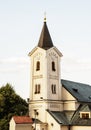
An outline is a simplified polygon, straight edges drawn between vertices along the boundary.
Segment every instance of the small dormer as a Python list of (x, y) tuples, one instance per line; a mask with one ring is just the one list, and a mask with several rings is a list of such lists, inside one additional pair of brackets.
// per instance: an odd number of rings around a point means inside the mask
[(84, 119), (88, 119), (91, 118), (91, 113), (89, 112), (80, 112), (80, 118)]

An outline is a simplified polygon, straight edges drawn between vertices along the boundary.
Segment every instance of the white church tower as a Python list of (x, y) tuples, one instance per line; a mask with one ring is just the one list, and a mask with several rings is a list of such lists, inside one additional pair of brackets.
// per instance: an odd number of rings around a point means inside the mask
[(10, 122), (10, 130), (61, 130), (91, 130), (91, 86), (89, 85), (84, 84), (71, 81), (67, 80), (63, 80), (61, 79), (60, 70), (61, 72), (60, 66), (60, 62), (62, 55), (60, 51), (54, 46), (47, 27), (46, 19), (45, 19), (44, 23), (40, 37), (38, 44), (29, 54), (31, 62), (30, 71), (31, 76), (30, 80), (31, 82), (30, 89), (31, 87), (29, 102), (29, 116), (13, 116)]
[(61, 98), (61, 93), (60, 78), (61, 80), (60, 73), (60, 59), (62, 56), (61, 52), (54, 46), (48, 29), (47, 27), (46, 18), (44, 20), (44, 24), (42, 30), (38, 44), (29, 54), (31, 61), (30, 74), (31, 72), (30, 87), (30, 91), (29, 108), (29, 112), (32, 118), (33, 117), (34, 119), (35, 115), (35, 112), (37, 112), (37, 118), (42, 121), (45, 122), (46, 122), (46, 110), (59, 111), (62, 109)]

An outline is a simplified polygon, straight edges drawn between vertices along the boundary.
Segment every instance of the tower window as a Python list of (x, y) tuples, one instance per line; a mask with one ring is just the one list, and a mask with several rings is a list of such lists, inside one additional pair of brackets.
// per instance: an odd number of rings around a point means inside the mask
[(36, 84), (35, 87), (35, 94), (39, 94), (40, 92), (40, 87), (41, 89), (40, 84)]
[(41, 62), (37, 61), (36, 66), (36, 71), (39, 71), (40, 69), (40, 63)]
[(52, 62), (52, 71), (56, 71), (55, 66), (55, 62), (53, 60)]
[(37, 94), (37, 85), (35, 85), (35, 94)]
[(56, 85), (52, 84), (51, 88), (52, 94), (56, 94)]
[(37, 88), (38, 86), (38, 88), (37, 92), (40, 93), (40, 84), (38, 84)]

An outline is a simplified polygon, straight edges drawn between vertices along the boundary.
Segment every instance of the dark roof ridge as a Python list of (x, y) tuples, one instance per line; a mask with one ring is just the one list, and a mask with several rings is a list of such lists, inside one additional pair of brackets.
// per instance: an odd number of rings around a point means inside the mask
[(77, 82), (72, 80), (61, 79), (61, 81), (66, 81), (78, 84), (86, 85), (91, 86), (90, 84), (83, 83), (78, 81)]

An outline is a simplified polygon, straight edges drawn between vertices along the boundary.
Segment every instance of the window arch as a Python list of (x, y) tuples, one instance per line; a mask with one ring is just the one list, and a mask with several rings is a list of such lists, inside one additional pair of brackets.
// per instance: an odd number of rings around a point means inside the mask
[(39, 94), (40, 93), (41, 85), (39, 84), (35, 84), (35, 94)]
[(52, 62), (52, 71), (56, 71), (55, 66), (55, 62), (53, 60)]
[(52, 94), (56, 94), (56, 85), (54, 84), (52, 84), (51, 87)]
[(40, 84), (38, 84), (37, 87), (37, 93), (40, 93)]
[(35, 94), (37, 94), (37, 85), (35, 85)]
[(36, 66), (36, 71), (39, 71), (40, 69), (40, 63), (41, 62), (37, 61)]

